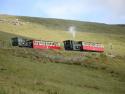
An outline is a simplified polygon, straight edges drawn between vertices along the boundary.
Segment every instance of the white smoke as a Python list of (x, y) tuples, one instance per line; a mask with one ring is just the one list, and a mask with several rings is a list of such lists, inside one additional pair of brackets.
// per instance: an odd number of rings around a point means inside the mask
[(72, 36), (74, 40), (76, 36), (76, 33), (75, 26), (70, 26), (68, 32), (69, 30), (69, 32)]

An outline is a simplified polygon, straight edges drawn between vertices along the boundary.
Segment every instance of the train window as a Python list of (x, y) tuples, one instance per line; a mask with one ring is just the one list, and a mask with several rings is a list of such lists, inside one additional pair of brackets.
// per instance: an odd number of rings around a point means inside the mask
[(49, 43), (50, 42), (45, 42), (48, 47)]
[(78, 49), (81, 47), (77, 46), (74, 48)]
[(99, 47), (99, 44), (97, 44), (97, 47)]
[(39, 45), (39, 42), (38, 41), (34, 41), (34, 45)]
[(41, 41), (38, 41), (38, 45), (41, 45)]
[(46, 45), (46, 41), (43, 41), (43, 45)]
[(60, 45), (60, 43), (56, 43), (58, 44), (59, 47)]
[(92, 43), (92, 46), (95, 46), (95, 43)]
[(56, 46), (60, 46), (60, 43), (56, 42), (55, 41)]
[(43, 45), (45, 43), (42, 41), (37, 40), (39, 41), (34, 41), (34, 45)]
[(102, 45), (98, 44), (95, 46), (99, 48), (99, 47)]
[(41, 41), (39, 41), (39, 45), (43, 45), (43, 42)]
[(70, 43), (68, 41), (64, 42), (66, 43), (66, 45)]
[(49, 46), (52, 46), (52, 42), (49, 42)]
[(52, 46), (52, 42), (50, 42), (49, 45)]
[(57, 46), (57, 42), (55, 42), (55, 46)]
[(97, 47), (97, 44), (95, 44), (94, 47)]
[(82, 42), (82, 45), (85, 45), (85, 42)]
[(44, 41), (44, 45), (48, 45), (48, 42), (46, 41)]
[(85, 46), (88, 46), (88, 43), (85, 43)]
[(51, 46), (51, 42), (49, 42), (48, 45)]
[(53, 41), (52, 45), (55, 46), (55, 43)]
[(50, 45), (53, 46), (53, 42), (52, 41)]
[(43, 45), (46, 45), (46, 41), (43, 41)]
[(98, 47), (98, 44), (96, 44), (95, 47)]

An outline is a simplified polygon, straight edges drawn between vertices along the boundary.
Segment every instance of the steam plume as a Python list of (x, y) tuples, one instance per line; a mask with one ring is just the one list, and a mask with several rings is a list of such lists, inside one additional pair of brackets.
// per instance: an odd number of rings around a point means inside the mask
[(75, 39), (76, 33), (75, 27), (74, 26), (70, 26), (69, 29), (69, 34), (70, 32), (73, 38), (74, 39)]

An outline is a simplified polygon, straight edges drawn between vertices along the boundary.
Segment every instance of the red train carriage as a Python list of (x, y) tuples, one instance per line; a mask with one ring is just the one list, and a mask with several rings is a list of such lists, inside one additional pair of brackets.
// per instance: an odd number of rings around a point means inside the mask
[(100, 43), (87, 42), (82, 42), (82, 44), (81, 49), (87, 51), (93, 51), (100, 52), (104, 52), (104, 46)]
[(49, 41), (39, 40), (33, 40), (33, 48), (38, 49), (59, 49), (57, 50), (61, 49), (60, 43), (58, 42)]
[(104, 46), (100, 43), (89, 42), (77, 41), (70, 40), (66, 40), (65, 42), (64, 40), (64, 44), (65, 50), (69, 50), (80, 51), (91, 51), (100, 52), (104, 52)]

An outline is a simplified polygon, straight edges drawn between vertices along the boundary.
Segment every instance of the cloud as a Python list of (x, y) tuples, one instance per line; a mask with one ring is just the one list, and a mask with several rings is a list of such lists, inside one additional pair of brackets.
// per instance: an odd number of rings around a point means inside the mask
[(105, 17), (116, 18), (120, 18), (118, 17), (124, 18), (125, 16), (125, 5), (124, 7), (125, 3), (125, 0), (60, 0), (62, 1), (56, 0), (37, 0), (37, 3), (35, 5), (35, 9), (38, 10), (48, 17), (55, 18), (73, 19), (82, 18), (83, 15), (83, 17), (98, 15), (96, 16), (104, 15)]
[(110, 24), (115, 23), (125, 23), (125, 9), (124, 11), (125, 7), (125, 0), (106, 0), (104, 1), (100, 1), (101, 4), (99, 4), (103, 6), (102, 7), (106, 12), (106, 16), (103, 20), (103, 22), (108, 23), (112, 23)]
[(125, 7), (125, 0), (116, 0), (118, 1), (114, 0), (106, 0), (102, 2), (103, 9), (104, 7), (106, 11), (107, 10), (109, 13), (110, 14), (115, 17), (115, 16), (118, 17), (116, 16), (121, 17), (125, 17), (125, 9), (124, 11)]
[(115, 23), (120, 22), (125, 23), (125, 0), (2, 0), (0, 4), (0, 11), (1, 13), (5, 13), (17, 15), (35, 16), (51, 18), (72, 19), (75, 20), (91, 21), (98, 22)]
[(35, 6), (36, 6), (36, 8), (42, 12), (44, 12), (48, 17), (63, 18), (74, 18), (80, 15), (88, 14), (92, 13), (90, 12), (93, 11), (98, 10), (95, 5), (94, 5), (86, 0), (78, 0), (80, 1), (74, 0), (64, 0), (60, 1), (56, 0), (52, 0), (48, 2), (44, 2), (44, 0), (37, 2)]
[(92, 21), (97, 22), (116, 23), (122, 21), (120, 22), (125, 23), (125, 0), (2, 0), (0, 4), (0, 12), (3, 13), (13, 14), (20, 15), (37, 16), (51, 18), (72, 19), (75, 20)]

